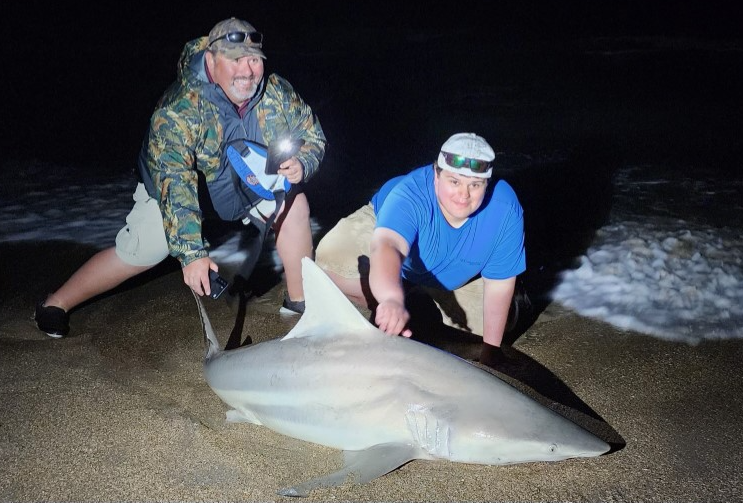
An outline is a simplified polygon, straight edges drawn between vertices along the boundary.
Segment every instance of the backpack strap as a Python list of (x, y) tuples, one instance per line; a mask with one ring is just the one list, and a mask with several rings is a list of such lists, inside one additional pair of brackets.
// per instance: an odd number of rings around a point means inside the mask
[(266, 174), (265, 171), (268, 154), (267, 149), (258, 143), (245, 140), (239, 140), (228, 145), (226, 149), (226, 156), (243, 190), (247, 189), (251, 194), (251, 205), (246, 208), (246, 216), (242, 219), (245, 224), (252, 223), (265, 235), (275, 220), (277, 213), (285, 199), (286, 193), (291, 190), (291, 185), (282, 174)]

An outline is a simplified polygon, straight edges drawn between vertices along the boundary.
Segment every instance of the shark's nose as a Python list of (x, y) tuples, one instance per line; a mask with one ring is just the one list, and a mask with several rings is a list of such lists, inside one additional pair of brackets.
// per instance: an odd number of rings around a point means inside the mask
[(582, 457), (591, 457), (598, 456), (607, 452), (610, 450), (611, 446), (598, 437), (593, 437), (590, 442), (585, 445), (580, 455)]

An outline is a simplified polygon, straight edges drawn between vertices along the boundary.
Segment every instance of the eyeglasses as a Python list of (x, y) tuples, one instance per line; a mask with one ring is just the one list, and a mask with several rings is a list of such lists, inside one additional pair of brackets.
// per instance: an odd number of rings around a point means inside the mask
[(231, 32), (216, 38), (209, 42), (208, 46), (210, 46), (216, 42), (223, 39), (233, 43), (242, 43), (248, 40), (251, 44), (261, 45), (262, 43), (263, 37), (262, 33), (256, 31), (254, 32)]
[(470, 158), (464, 156), (441, 151), (441, 153), (447, 164), (455, 168), (466, 167), (476, 173), (483, 173), (490, 169), (491, 165), (490, 161), (487, 161)]

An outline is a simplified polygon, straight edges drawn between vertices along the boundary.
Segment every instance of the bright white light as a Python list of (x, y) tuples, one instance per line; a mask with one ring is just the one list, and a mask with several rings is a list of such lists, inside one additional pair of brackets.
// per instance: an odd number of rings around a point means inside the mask
[(292, 149), (293, 145), (293, 142), (289, 139), (285, 139), (280, 141), (279, 145), (279, 149), (283, 152), (288, 152)]

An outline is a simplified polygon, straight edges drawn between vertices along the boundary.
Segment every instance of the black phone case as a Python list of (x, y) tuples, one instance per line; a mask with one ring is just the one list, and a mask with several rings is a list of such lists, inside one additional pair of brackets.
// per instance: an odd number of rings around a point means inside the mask
[(209, 296), (214, 299), (218, 299), (230, 283), (226, 279), (222, 278), (216, 271), (210, 270), (209, 275), (211, 292)]
[(268, 148), (267, 161), (265, 169), (265, 174), (274, 175), (278, 174), (280, 164), (284, 162), (296, 154), (305, 143), (303, 139), (296, 139), (294, 143), (293, 147), (290, 151), (286, 152), (279, 150), (279, 142), (275, 141), (270, 144)]

